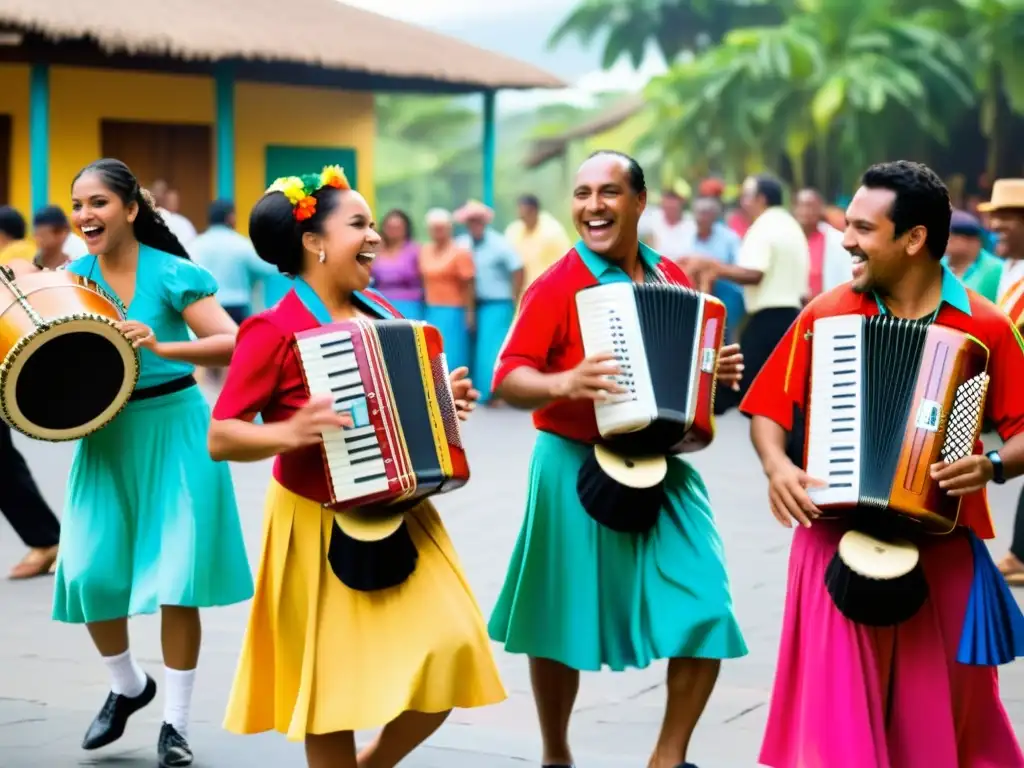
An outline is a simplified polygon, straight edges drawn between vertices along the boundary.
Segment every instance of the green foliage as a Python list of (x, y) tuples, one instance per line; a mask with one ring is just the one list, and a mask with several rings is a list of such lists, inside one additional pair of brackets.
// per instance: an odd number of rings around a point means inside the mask
[[(849, 181), (868, 162), (897, 155), (920, 157), (925, 145), (948, 143), (948, 126), (980, 101), (1000, 102), (991, 91), (1000, 86), (1010, 107), (1024, 115), (1024, 0), (941, 0), (926, 7), (910, 0), (797, 0), (794, 10), (781, 24), (733, 30), (691, 62), (679, 63), (649, 85), (647, 93), (658, 119), (644, 142), (661, 148), (677, 165), (695, 173), (711, 169), (736, 177), (772, 158), (787, 157), (795, 182), (835, 187)], [(806, 178), (809, 159), (815, 170), (812, 178)]]

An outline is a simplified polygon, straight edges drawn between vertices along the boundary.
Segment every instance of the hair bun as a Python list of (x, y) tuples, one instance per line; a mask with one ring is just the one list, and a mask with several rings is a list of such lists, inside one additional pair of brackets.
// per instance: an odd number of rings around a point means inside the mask
[(292, 205), (283, 192), (273, 190), (263, 195), (251, 210), (249, 222), (249, 236), (258, 255), (261, 259), (275, 266), (282, 272), (295, 273), (302, 265), (302, 243)]

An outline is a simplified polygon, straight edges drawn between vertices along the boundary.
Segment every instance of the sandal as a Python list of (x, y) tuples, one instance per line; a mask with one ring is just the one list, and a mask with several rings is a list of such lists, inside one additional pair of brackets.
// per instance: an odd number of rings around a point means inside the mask
[(8, 576), (9, 580), (22, 580), (34, 578), (52, 573), (56, 563), (58, 547), (54, 546), (43, 549), (31, 549), (21, 561), (13, 567)]

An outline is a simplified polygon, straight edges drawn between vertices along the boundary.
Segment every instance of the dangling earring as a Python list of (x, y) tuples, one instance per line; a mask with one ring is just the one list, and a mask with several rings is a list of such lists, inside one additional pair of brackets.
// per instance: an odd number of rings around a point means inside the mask
[(325, 251), (321, 248), (319, 255), (319, 263), (324, 264), (326, 261), (326, 256)]

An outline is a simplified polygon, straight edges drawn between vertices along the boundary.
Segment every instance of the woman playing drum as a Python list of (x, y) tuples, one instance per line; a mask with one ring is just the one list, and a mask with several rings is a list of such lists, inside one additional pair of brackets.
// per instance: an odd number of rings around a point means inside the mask
[[(127, 319), (118, 326), (140, 351), (141, 372), (136, 390), (124, 410), (106, 426), (77, 443), (63, 515), (53, 614), (56, 621), (85, 623), (112, 676), (111, 694), (84, 736), (83, 749), (97, 749), (121, 737), (129, 716), (153, 701), (156, 683), (138, 667), (129, 650), (127, 617), (161, 610), (165, 684), (165, 711), (157, 748), (161, 767), (191, 765), (193, 757), (187, 739), (188, 714), (201, 634), (198, 608), (238, 603), (251, 598), (253, 589), (228, 466), (210, 459), (205, 445), (211, 412), (193, 377), (194, 366), (228, 365), (234, 348), (236, 326), (213, 297), (218, 287), (210, 274), (190, 261), (184, 248), (166, 226), (126, 165), (107, 158), (85, 167), (75, 179), (72, 190), (72, 219), (85, 237), (91, 254), (74, 261), (66, 269), (95, 281), (124, 306)], [(13, 270), (23, 274), (30, 266), (21, 262)]]

